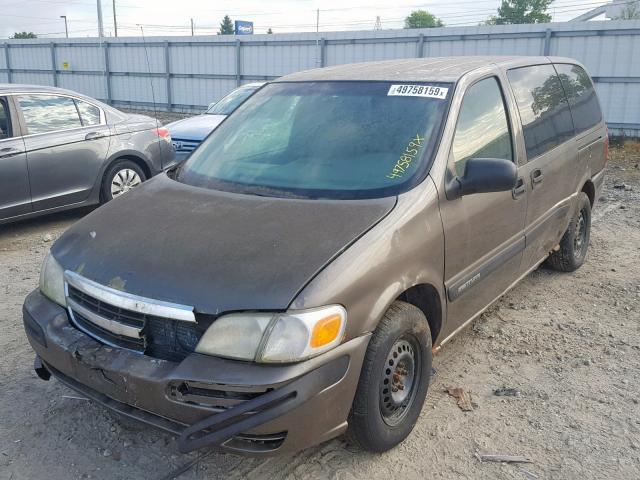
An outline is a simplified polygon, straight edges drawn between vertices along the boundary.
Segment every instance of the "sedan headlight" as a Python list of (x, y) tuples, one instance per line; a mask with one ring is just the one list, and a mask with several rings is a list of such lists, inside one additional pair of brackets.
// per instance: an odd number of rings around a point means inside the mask
[(40, 291), (51, 300), (60, 305), (64, 306), (66, 302), (64, 286), (64, 271), (60, 265), (49, 251), (45, 259), (41, 269), (39, 285)]
[(196, 347), (196, 351), (200, 353), (230, 358), (268, 363), (287, 362), (295, 362), (310, 358), (332, 349), (342, 341), (346, 324), (346, 310), (338, 304), (319, 308), (281, 313), (242, 313), (226, 315), (216, 320), (207, 330)]

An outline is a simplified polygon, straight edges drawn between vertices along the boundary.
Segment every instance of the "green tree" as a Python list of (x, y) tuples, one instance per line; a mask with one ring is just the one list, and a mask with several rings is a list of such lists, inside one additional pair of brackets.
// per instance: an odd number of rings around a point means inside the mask
[(628, 3), (623, 9), (622, 9), (620, 13), (615, 19), (620, 20), (635, 20), (640, 19), (640, 2)]
[(553, 0), (502, 0), (502, 5), (498, 8), (497, 15), (489, 18), (485, 24), (494, 25), (517, 24), (546, 23), (551, 22), (551, 16), (545, 12)]
[(23, 31), (24, 32), (19, 32), (13, 33), (15, 34), (9, 38), (13, 39), (32, 39), (37, 38), (37, 37), (36, 33)]
[(234, 34), (235, 32), (234, 26), (232, 21), (230, 17), (226, 14), (220, 25), (220, 29), (218, 33), (220, 35), (225, 35)]
[(443, 22), (438, 18), (434, 15), (424, 10), (416, 10), (406, 17), (405, 22), (405, 27), (403, 27), (407, 29), (416, 28), (425, 28), (440, 27), (444, 26)]

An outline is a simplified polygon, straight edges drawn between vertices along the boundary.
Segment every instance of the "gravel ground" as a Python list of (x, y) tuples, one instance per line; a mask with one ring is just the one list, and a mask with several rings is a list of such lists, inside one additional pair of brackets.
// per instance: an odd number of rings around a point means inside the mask
[[(0, 227), (0, 327), (3, 333), (0, 339), (0, 479), (150, 479), (333, 478), (345, 480), (356, 478), (569, 479), (640, 479), (640, 227), (640, 144), (632, 143), (613, 149), (605, 190), (595, 211), (590, 251), (584, 266), (574, 274), (561, 274), (542, 268), (532, 273), (471, 326), (443, 349), (433, 362), (437, 372), (421, 416), (411, 436), (388, 454), (375, 455), (362, 452), (338, 439), (291, 456), (266, 460), (248, 459), (208, 451), (181, 456), (172, 437), (122, 419), (85, 400), (55, 381), (41, 382), (32, 371), (33, 353), (22, 330), (21, 307), (25, 295), (36, 286), (41, 262), (52, 241), (87, 211), (77, 211)], [(475, 453), (523, 455), (532, 461), (524, 465), (480, 462)], [(462, 412), (445, 390), (449, 387), (461, 387), (472, 393), (474, 410)], [(497, 396), (493, 391), (504, 387), (518, 390), (511, 396)]]

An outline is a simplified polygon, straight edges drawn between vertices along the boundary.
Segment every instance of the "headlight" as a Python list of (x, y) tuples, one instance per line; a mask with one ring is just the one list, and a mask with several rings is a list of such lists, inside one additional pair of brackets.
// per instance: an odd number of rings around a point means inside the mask
[(342, 306), (332, 305), (319, 308), (301, 311), (291, 311), (283, 313), (246, 313), (225, 315), (216, 320), (207, 330), (196, 347), (197, 352), (216, 356), (267, 363), (300, 361), (323, 353), (335, 347), (343, 340), (346, 323), (346, 311)]
[(40, 291), (51, 300), (60, 305), (64, 306), (66, 302), (64, 287), (64, 272), (62, 268), (50, 252), (49, 252), (45, 258), (41, 269), (39, 285)]

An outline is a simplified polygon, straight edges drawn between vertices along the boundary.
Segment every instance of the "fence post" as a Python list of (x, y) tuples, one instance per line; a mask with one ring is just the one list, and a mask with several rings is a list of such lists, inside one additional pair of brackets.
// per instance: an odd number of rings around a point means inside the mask
[(5, 56), (5, 60), (7, 72), (7, 83), (12, 83), (12, 75), (10, 61), (10, 55), (9, 50), (10, 46), (9, 42), (4, 44)]
[(325, 67), (326, 61), (326, 39), (321, 37), (320, 42), (320, 67)]
[(108, 104), (112, 104), (112, 94), (110, 73), (109, 50), (109, 43), (105, 41), (103, 44), (104, 58), (104, 73), (106, 85), (106, 91), (107, 97), (106, 99)]
[(236, 85), (239, 86), (241, 85), (241, 43), (239, 39), (236, 39), (235, 42), (236, 42), (235, 46), (236, 66)]
[(51, 57), (52, 72), (53, 78), (53, 83), (55, 87), (59, 86), (57, 70), (56, 53), (56, 44), (52, 41), (50, 45)]
[(543, 55), (545, 56), (549, 56), (550, 54), (550, 44), (552, 31), (548, 27), (545, 32), (545, 36), (543, 50)]
[(417, 55), (415, 55), (419, 58), (423, 58), (424, 44), (424, 34), (421, 33), (418, 38), (417, 51)]
[(170, 47), (168, 41), (164, 41), (165, 68), (166, 87), (167, 93), (167, 110), (171, 112), (172, 106), (171, 76), (170, 75), (171, 71), (170, 58)]

